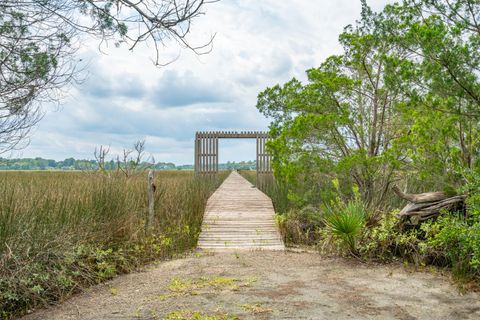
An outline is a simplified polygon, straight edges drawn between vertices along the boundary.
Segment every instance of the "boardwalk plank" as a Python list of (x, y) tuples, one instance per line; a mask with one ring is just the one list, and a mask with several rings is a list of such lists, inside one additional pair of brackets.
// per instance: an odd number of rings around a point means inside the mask
[(249, 250), (285, 250), (284, 244), (274, 220), (274, 208), (270, 198), (253, 186), (249, 182), (236, 172), (232, 172), (224, 182), (208, 200), (197, 248), (219, 251), (244, 249)]

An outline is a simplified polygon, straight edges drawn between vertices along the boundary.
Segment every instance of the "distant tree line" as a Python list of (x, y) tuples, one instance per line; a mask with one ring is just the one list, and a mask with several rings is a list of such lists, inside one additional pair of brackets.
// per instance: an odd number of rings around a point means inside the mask
[[(15, 158), (9, 159), (0, 157), (0, 170), (80, 170), (94, 170), (98, 169), (98, 163), (96, 160), (92, 160), (68, 158), (58, 161), (51, 159), (45, 159), (40, 157), (32, 158)], [(219, 170), (254, 170), (256, 167), (256, 162), (252, 161), (230, 162), (219, 164)], [(160, 162), (152, 164), (148, 163), (143, 163), (144, 166), (149, 166), (156, 170), (193, 170), (193, 165), (188, 164), (184, 165), (176, 165), (170, 162)], [(117, 170), (118, 162), (113, 159), (105, 162), (104, 166), (105, 170)]]

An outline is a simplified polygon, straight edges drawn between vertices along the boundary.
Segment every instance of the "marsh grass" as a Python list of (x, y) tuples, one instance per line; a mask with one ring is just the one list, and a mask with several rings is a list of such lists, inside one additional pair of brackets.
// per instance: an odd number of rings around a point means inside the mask
[(147, 213), (146, 174), (130, 177), (114, 174), (98, 174), (78, 172), (0, 172), (0, 319), (24, 313), (38, 306), (44, 306), (63, 299), (86, 286), (104, 281), (118, 274), (126, 272), (155, 259), (169, 258), (195, 246), (199, 235), (206, 200), (228, 173), (221, 173), (217, 179), (196, 179), (191, 171), (156, 172), (156, 180), (154, 233), (148, 237), (145, 231), (145, 221)]

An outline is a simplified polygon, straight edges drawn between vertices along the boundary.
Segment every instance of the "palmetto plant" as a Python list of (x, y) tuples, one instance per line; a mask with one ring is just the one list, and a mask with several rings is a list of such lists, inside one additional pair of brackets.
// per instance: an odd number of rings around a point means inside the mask
[(358, 238), (361, 233), (366, 221), (367, 216), (367, 212), (363, 204), (359, 201), (351, 201), (344, 205), (342, 205), (336, 208), (329, 208), (325, 216), (326, 231), (333, 241), (339, 245), (344, 249), (348, 250), (351, 254), (356, 255), (357, 251), (357, 242)]

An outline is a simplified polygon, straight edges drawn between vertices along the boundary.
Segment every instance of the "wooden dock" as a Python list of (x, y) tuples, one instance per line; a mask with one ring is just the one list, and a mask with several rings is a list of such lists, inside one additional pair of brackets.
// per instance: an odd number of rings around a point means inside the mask
[(271, 199), (255, 187), (234, 170), (223, 183), (209, 199), (206, 208), (201, 232), (198, 243), (198, 248), (202, 249), (223, 251), (235, 249), (266, 250), (284, 250), (285, 246), (274, 220), (274, 210)]

